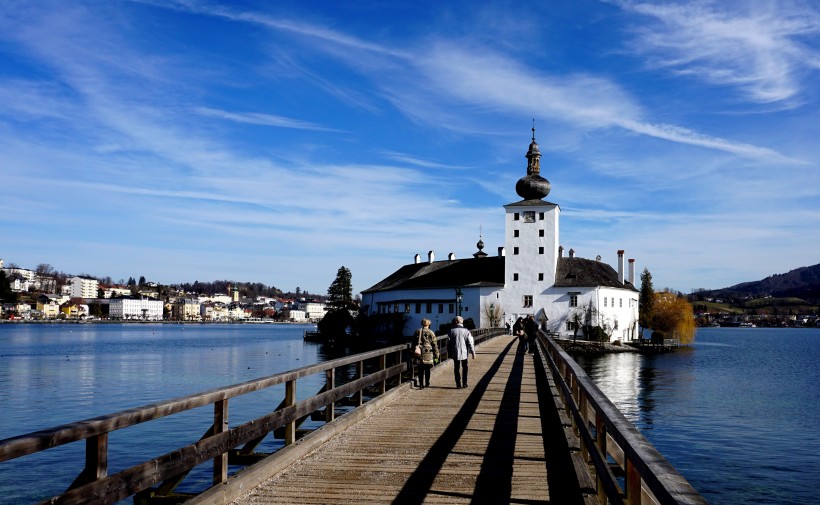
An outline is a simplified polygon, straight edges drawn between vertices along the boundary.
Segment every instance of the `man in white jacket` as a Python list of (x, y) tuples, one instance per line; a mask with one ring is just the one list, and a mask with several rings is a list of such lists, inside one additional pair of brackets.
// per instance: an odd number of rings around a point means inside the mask
[(469, 330), (463, 327), (463, 317), (457, 316), (454, 320), (455, 327), (450, 330), (448, 341), (448, 356), (454, 360), (454, 375), (456, 388), (468, 387), (468, 354), (475, 360), (475, 353), (473, 336)]

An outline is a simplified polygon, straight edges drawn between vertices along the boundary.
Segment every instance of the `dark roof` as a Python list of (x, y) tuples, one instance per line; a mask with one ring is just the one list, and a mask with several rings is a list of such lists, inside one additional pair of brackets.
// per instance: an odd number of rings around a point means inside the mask
[(402, 267), (375, 285), (363, 291), (363, 293), (407, 289), (430, 289), (450, 287), (504, 287), (504, 256), (493, 256), (455, 260), (449, 260), (409, 264)]
[(575, 257), (559, 257), (557, 266), (555, 282), (555, 287), (585, 287), (600, 286), (637, 290), (630, 282), (626, 281), (622, 285), (619, 281), (617, 272), (608, 264), (598, 261)]

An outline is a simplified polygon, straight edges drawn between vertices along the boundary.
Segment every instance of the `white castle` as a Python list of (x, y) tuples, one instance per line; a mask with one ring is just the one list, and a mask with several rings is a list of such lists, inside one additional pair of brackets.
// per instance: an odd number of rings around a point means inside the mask
[(505, 247), (499, 247), (497, 257), (483, 253), (484, 243), (480, 238), (472, 258), (459, 260), (451, 253), (446, 260), (436, 261), (432, 250), (424, 263), (417, 253), (413, 263), (404, 266), (375, 285), (362, 292), (362, 310), (369, 315), (404, 313), (404, 334), (409, 335), (419, 326), (422, 318), (431, 319), (435, 330), (458, 315), (472, 319), (477, 327), (501, 326), (532, 314), (542, 328), (561, 337), (574, 336), (579, 326), (601, 327), (610, 340), (630, 340), (638, 336), (638, 292), (635, 286), (634, 260), (630, 259), (626, 275), (623, 250), (618, 251), (617, 271), (601, 261), (576, 257), (572, 248), (566, 257), (559, 243), (559, 226), (560, 206), (542, 199), (550, 193), (550, 183), (540, 175), (540, 152), (534, 136), (527, 152), (527, 174), (516, 183), (516, 192), (523, 199), (505, 206)]

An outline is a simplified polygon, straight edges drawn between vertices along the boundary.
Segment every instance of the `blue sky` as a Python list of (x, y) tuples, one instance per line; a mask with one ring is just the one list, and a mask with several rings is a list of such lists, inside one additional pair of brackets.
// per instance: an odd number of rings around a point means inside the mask
[(820, 9), (811, 1), (640, 2), (636, 1), (396, 2), (38, 1), (8, 1), (0, 4), (0, 258), (29, 269), (45, 262), (66, 273), (124, 278), (141, 276), (162, 283), (227, 279), (324, 294), (342, 264), (351, 270), (355, 292), (368, 288), (419, 253), (470, 257), (481, 232), (489, 254), (503, 244), (504, 205), (518, 200), (514, 183), (524, 174), (533, 118), (542, 155), (542, 174), (553, 186), (547, 199), (562, 206), (560, 243), (580, 256), (615, 263), (618, 248), (652, 273), (655, 288), (719, 288), (820, 262), (820, 123), (818, 113), (820, 61)]

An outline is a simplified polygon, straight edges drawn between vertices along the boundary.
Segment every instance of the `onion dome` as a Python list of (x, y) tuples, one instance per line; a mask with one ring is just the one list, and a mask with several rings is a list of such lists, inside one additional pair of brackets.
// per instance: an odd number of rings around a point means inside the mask
[(480, 237), (479, 240), (476, 245), (478, 249), (478, 251), (472, 255), (474, 256), (472, 257), (478, 258), (482, 258), (487, 256), (487, 253), (483, 252), (483, 249), (485, 246), (480, 233)]
[(540, 151), (535, 139), (535, 129), (533, 125), (532, 132), (532, 141), (526, 156), (528, 160), (527, 175), (518, 180), (516, 187), (516, 193), (526, 200), (541, 199), (549, 194), (551, 187), (549, 181), (540, 175)]

